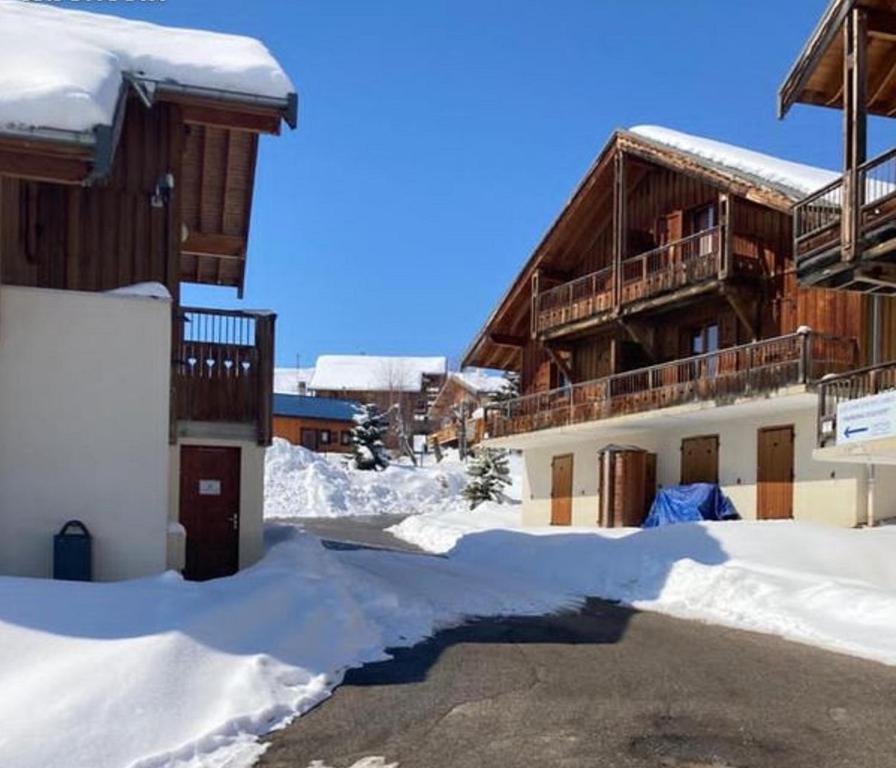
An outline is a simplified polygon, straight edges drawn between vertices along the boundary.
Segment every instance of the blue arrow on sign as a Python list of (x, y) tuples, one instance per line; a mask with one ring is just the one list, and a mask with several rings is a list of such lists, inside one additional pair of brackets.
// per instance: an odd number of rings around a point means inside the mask
[(858, 428), (848, 427), (845, 431), (844, 435), (848, 438), (861, 433), (869, 431), (869, 427), (864, 427)]

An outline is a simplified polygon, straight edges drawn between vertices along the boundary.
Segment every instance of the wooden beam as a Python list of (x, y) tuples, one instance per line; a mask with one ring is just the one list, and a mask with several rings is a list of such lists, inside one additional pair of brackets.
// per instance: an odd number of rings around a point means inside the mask
[(228, 235), (197, 232), (190, 232), (181, 246), (181, 252), (187, 254), (216, 256), (221, 258), (244, 259), (246, 251), (246, 242), (242, 237)]
[(867, 158), (867, 14), (865, 8), (855, 7), (849, 14), (843, 29), (844, 51), (843, 74), (844, 187), (843, 220), (841, 231), (842, 260), (853, 261), (857, 256), (861, 238), (861, 211), (864, 194), (859, 178), (859, 168)]
[(520, 348), (525, 347), (527, 343), (527, 339), (523, 336), (519, 336), (497, 333), (489, 333), (489, 340), (497, 346)]
[(90, 173), (90, 158), (68, 155), (29, 153), (0, 146), (0, 174), (33, 180), (64, 184), (81, 184)]
[(620, 326), (630, 338), (633, 341), (642, 347), (652, 361), (656, 362), (657, 358), (651, 336), (651, 328), (647, 325), (635, 322), (628, 322), (621, 318), (617, 319)]
[(544, 348), (557, 366), (558, 366), (568, 382), (572, 383), (573, 380), (572, 369), (569, 363), (562, 358), (558, 351), (545, 344)]
[(722, 294), (726, 299), (732, 308), (739, 320), (750, 335), (752, 341), (757, 341), (760, 337), (756, 311), (758, 304), (755, 297), (746, 298), (738, 291), (734, 287), (727, 285), (723, 285), (721, 289)]
[(184, 123), (195, 124), (276, 135), (280, 134), (282, 115), (276, 111), (254, 110), (246, 108), (231, 109), (210, 103), (173, 96), (165, 96), (162, 100), (182, 104)]

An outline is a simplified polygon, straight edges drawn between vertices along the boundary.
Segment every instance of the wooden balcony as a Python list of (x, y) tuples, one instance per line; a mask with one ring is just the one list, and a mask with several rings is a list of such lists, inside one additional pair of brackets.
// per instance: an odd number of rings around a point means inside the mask
[(698, 290), (730, 275), (742, 278), (757, 278), (765, 274), (759, 244), (754, 240), (740, 235), (728, 236), (725, 227), (716, 226), (685, 238), (677, 240), (622, 262), (617, 286), (617, 270), (611, 266), (540, 293), (535, 297), (534, 332), (541, 336), (557, 336), (599, 324), (619, 313), (630, 312), (655, 301), (673, 300), (693, 289)]
[(614, 375), (516, 399), (489, 410), (489, 437), (496, 438), (596, 421), (701, 401), (723, 401), (745, 396), (764, 394), (790, 385), (811, 384), (827, 374), (844, 372), (853, 367), (857, 358), (856, 341), (807, 332), (774, 338)]
[[(447, 447), (457, 445), (460, 431), (458, 424), (454, 423), (443, 427), (431, 433), (426, 439), (431, 447), (436, 444), (440, 446)], [(481, 418), (471, 418), (466, 420), (466, 434), (467, 446), (471, 447), (479, 443), (483, 439), (485, 431), (485, 420)]]
[[(848, 176), (840, 178), (801, 201), (794, 207), (794, 250), (800, 282), (818, 287), (841, 288), (866, 292), (896, 293), (896, 148), (865, 163), (858, 168), (855, 202), (849, 192)], [(858, 239), (852, 251), (844, 246), (844, 229), (852, 219), (852, 208), (858, 211)]]
[(847, 372), (841, 375), (828, 377), (818, 384), (818, 423), (817, 444), (819, 448), (829, 447), (836, 444), (837, 430), (837, 407), (840, 403), (882, 393), (891, 390), (896, 390), (896, 360), (879, 365)]
[(272, 437), (272, 418), (275, 315), (270, 314), (182, 307), (175, 322), (174, 357), (172, 376), (172, 419), (179, 421), (252, 425), (259, 444), (269, 445)]

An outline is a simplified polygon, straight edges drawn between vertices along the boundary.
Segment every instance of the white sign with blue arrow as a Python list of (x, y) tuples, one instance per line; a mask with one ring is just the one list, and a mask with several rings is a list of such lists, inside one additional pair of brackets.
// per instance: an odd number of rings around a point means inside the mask
[(896, 437), (896, 390), (840, 403), (837, 408), (837, 445), (855, 443), (879, 438)]

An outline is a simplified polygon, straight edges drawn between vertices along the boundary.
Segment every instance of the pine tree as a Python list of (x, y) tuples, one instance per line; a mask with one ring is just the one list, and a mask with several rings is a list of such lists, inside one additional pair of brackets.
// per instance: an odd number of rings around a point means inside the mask
[(371, 403), (360, 406), (354, 418), (355, 425), (352, 429), (351, 434), (355, 465), (360, 470), (385, 470), (389, 465), (389, 459), (384, 445), (383, 438), (388, 429), (388, 416), (380, 411), (376, 404)]
[(501, 388), (492, 394), (491, 401), (497, 404), (503, 403), (516, 398), (519, 396), (520, 375), (512, 371), (508, 371), (504, 373), (504, 382)]
[(470, 509), (473, 510), (483, 502), (491, 500), (501, 504), (506, 498), (503, 491), (503, 487), (512, 483), (509, 476), (508, 451), (499, 449), (485, 449), (481, 448), (476, 450), (473, 457), (468, 463), (467, 470), (470, 479), (462, 494), (470, 503)]

